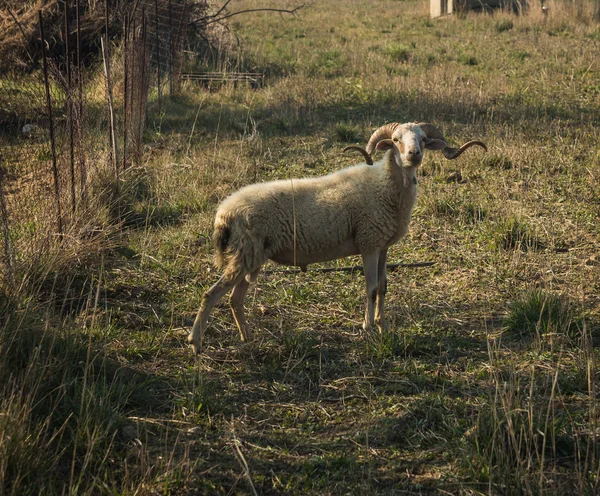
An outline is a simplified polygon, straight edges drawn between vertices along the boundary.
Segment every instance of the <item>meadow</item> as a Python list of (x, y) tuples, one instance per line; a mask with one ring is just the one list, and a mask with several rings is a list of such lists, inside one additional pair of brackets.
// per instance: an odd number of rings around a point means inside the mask
[[(217, 61), (221, 68), (265, 73), (262, 86), (185, 84), (180, 95), (151, 105), (142, 161), (125, 172), (115, 204), (98, 206), (96, 214), (107, 226), (116, 205), (121, 218), (101, 245), (78, 244), (80, 251), (16, 294), (3, 297), (0, 339), (0, 495), (37, 494), (467, 494), (598, 494), (600, 482), (598, 343), (600, 328), (600, 145), (600, 25), (592, 19), (593, 2), (550, 1), (547, 16), (535, 0), (527, 13), (468, 14), (431, 20), (424, 0), (309, 2), (293, 16), (258, 11), (230, 18), (231, 49)], [(423, 122), (438, 124), (453, 146), (475, 138), (488, 143), (488, 153), (474, 147), (454, 162), (430, 151), (419, 173), (418, 197), (408, 236), (389, 251), (389, 263), (433, 262), (432, 266), (398, 269), (389, 274), (387, 304), (390, 326), (382, 334), (361, 331), (365, 280), (360, 273), (310, 271), (314, 268), (359, 266), (361, 259), (344, 259), (289, 274), (269, 263), (249, 293), (245, 306), (254, 341), (242, 344), (225, 298), (212, 313), (202, 355), (194, 356), (186, 340), (202, 295), (219, 276), (212, 264), (211, 224), (219, 201), (245, 184), (273, 179), (318, 176), (360, 162), (360, 157), (341, 153), (347, 144), (365, 144), (374, 129), (387, 122)], [(283, 5), (275, 1), (233, 0), (230, 11)], [(214, 68), (214, 59), (189, 60), (189, 71)]]

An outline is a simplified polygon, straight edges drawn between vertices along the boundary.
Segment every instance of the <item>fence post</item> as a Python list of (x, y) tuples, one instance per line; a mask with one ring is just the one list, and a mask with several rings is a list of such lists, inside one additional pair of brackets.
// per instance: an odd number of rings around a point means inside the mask
[(136, 59), (138, 43), (136, 40), (137, 33), (135, 12), (133, 12), (131, 20), (132, 24), (131, 53), (130, 67), (131, 79), (130, 105), (129, 108), (131, 135), (131, 142), (134, 153), (134, 159), (136, 162), (138, 158), (137, 147), (137, 134), (135, 128), (135, 115), (137, 103), (136, 98), (137, 66), (136, 63)]
[(173, 56), (172, 17), (172, 0), (168, 0), (168, 13), (169, 35), (168, 66), (169, 76), (169, 94), (170, 98), (173, 98), (174, 91), (173, 88)]
[(83, 141), (84, 137), (83, 128), (83, 81), (82, 72), (81, 49), (81, 34), (80, 11), (80, 0), (76, 0), (76, 29), (77, 33), (76, 37), (77, 67), (78, 97), (78, 117), (77, 122), (78, 142), (80, 167), (81, 197), (82, 201), (85, 201), (86, 193), (87, 179), (85, 159), (85, 154)]
[(42, 10), (38, 11), (39, 16), (40, 34), (42, 47), (43, 69), (46, 95), (47, 109), (49, 120), (49, 124), (51, 144), (52, 161), (55, 197), (57, 208), (57, 221), (59, 234), (62, 238), (63, 232), (63, 227), (60, 200), (60, 191), (58, 171), (53, 120), (52, 106), (48, 73), (48, 66), (45, 47), (45, 39), (43, 25), (43, 21)]
[(73, 216), (75, 216), (76, 206), (75, 164), (74, 149), (74, 117), (72, 91), (72, 81), (70, 40), (69, 5), (69, 0), (64, 0), (64, 7), (65, 35), (65, 57), (67, 77), (67, 122), (69, 129), (69, 149), (71, 189), (71, 194), (72, 210)]
[(158, 1), (159, 0), (155, 0), (155, 32), (156, 52), (157, 74), (157, 80), (158, 102), (159, 112), (162, 108), (161, 87), (161, 74), (160, 51), (159, 24)]
[(4, 253), (7, 270), (6, 276), (10, 283), (12, 283), (14, 274), (13, 267), (13, 256), (10, 235), (9, 220), (4, 191), (4, 183), (5, 169), (0, 164), (0, 213), (2, 220), (2, 224), (4, 243)]
[(183, 47), (183, 41), (184, 35), (182, 34), (186, 29), (186, 13), (187, 5), (186, 0), (183, 0), (183, 4), (182, 8), (181, 15), (178, 25), (176, 38), (176, 42), (177, 48), (175, 52), (178, 56), (176, 69), (177, 75), (177, 82), (175, 90), (177, 92), (179, 92), (181, 88), (181, 51)]
[(141, 72), (141, 76), (139, 83), (143, 86), (139, 88), (139, 118), (137, 136), (138, 134), (138, 156), (141, 152), (141, 144), (143, 132), (145, 127), (146, 111), (146, 106), (147, 102), (144, 97), (144, 91), (146, 88), (146, 77), (147, 55), (146, 51), (147, 47), (147, 22), (144, 8), (142, 11), (142, 49)]
[(127, 12), (124, 15), (123, 27), (124, 31), (123, 46), (123, 71), (124, 75), (123, 106), (123, 169), (127, 169), (127, 162), (126, 158), (127, 150), (127, 125), (128, 99), (129, 95), (128, 84), (128, 48), (129, 26)]
[(109, 113), (109, 127), (112, 155), (112, 159), (114, 167), (117, 184), (117, 193), (119, 190), (119, 175), (118, 156), (115, 119), (113, 100), (112, 83), (111, 78), (108, 46), (108, 42), (103, 36), (101, 39), (101, 44), (104, 61), (104, 66), (107, 88), (107, 94)]

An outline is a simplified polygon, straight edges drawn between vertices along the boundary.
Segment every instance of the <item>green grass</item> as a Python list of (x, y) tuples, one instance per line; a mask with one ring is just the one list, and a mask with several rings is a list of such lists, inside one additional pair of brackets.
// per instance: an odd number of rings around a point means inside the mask
[(580, 337), (582, 332), (582, 323), (576, 315), (574, 305), (563, 297), (537, 289), (527, 292), (509, 305), (508, 312), (504, 319), (503, 327), (506, 333), (521, 338), (546, 336), (550, 334), (561, 335), (572, 338)]
[[(210, 91), (187, 82), (178, 98), (164, 101), (161, 114), (151, 101), (143, 161), (124, 174), (118, 194), (110, 177), (97, 179), (97, 209), (86, 218), (103, 233), (81, 228), (27, 270), (22, 291), (3, 292), (0, 325), (0, 494), (249, 494), (363, 494), (593, 494), (598, 492), (598, 398), (596, 332), (600, 311), (597, 251), (600, 177), (597, 43), (598, 27), (569, 3), (555, 2), (546, 18), (534, 7), (528, 15), (475, 15), (429, 20), (425, 1), (367, 2), (313, 2), (292, 18), (256, 13), (232, 18), (240, 50), (230, 55), (231, 66), (266, 72), (263, 88), (223, 85)], [(390, 271), (386, 304), (389, 327), (382, 332), (363, 333), (364, 280), (358, 273), (263, 273), (247, 295), (246, 310), (255, 341), (242, 345), (225, 298), (213, 311), (205, 339), (207, 350), (194, 358), (185, 340), (204, 291), (220, 277), (212, 265), (211, 224), (219, 201), (246, 184), (280, 178), (319, 176), (363, 160), (341, 152), (347, 142), (364, 145), (373, 130), (388, 121), (422, 121), (438, 124), (453, 147), (471, 138), (486, 141), (490, 152), (474, 148), (452, 162), (431, 151), (419, 172), (418, 196), (408, 237), (389, 249), (389, 262), (433, 261), (435, 266)], [(35, 226), (17, 223), (11, 227), (16, 242), (25, 244)], [(232, 2), (231, 10), (264, 7), (264, 1)], [(353, 258), (324, 264), (342, 267), (361, 263)], [(207, 67), (208, 60), (190, 60), (190, 66)], [(98, 148), (107, 142), (98, 128)]]
[(496, 246), (501, 249), (508, 250), (520, 250), (525, 251), (534, 250), (542, 250), (545, 246), (544, 241), (534, 234), (528, 222), (517, 217), (513, 217), (508, 219), (504, 219), (495, 226), (496, 232), (495, 236), (496, 240)]

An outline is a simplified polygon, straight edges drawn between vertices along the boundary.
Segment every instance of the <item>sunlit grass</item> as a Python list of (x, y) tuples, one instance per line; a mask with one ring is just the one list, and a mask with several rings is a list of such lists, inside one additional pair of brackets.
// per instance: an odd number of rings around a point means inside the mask
[[(265, 72), (264, 87), (225, 85), (208, 89), (187, 82), (178, 98), (164, 101), (161, 113), (151, 100), (144, 159), (124, 175), (117, 191), (110, 175), (97, 178), (97, 208), (85, 219), (104, 230), (100, 241), (83, 229), (58, 248), (54, 265), (42, 261), (26, 290), (4, 295), (0, 347), (0, 494), (93, 494), (229, 494), (239, 493), (374, 494), (446, 492), (452, 494), (595, 494), (598, 482), (595, 325), (599, 315), (597, 261), (599, 198), (597, 24), (588, 19), (591, 3), (551, 2), (545, 17), (536, 1), (526, 16), (501, 13), (429, 20), (425, 1), (312, 3), (293, 17), (257, 13), (231, 18), (240, 49), (220, 62), (228, 67)], [(471, 149), (454, 162), (429, 152), (419, 173), (419, 194), (408, 238), (390, 248), (389, 262), (432, 261), (434, 266), (389, 271), (386, 329), (362, 332), (364, 281), (359, 274), (313, 272), (283, 275), (270, 263), (249, 292), (245, 307), (255, 341), (242, 345), (225, 298), (212, 314), (206, 336), (207, 352), (194, 358), (184, 341), (205, 290), (220, 276), (212, 266), (211, 227), (217, 203), (244, 184), (271, 179), (322, 175), (363, 160), (340, 153), (348, 142), (364, 145), (373, 129), (389, 121), (427, 121), (440, 125), (452, 146), (474, 138), (487, 142), (489, 153)], [(232, 10), (272, 5), (258, 0), (237, 0), (228, 6)], [(88, 90), (102, 106), (102, 82), (99, 75)], [(98, 144), (107, 145), (100, 119), (92, 115)], [(325, 265), (342, 267), (361, 263), (351, 258)], [(205, 68), (208, 60), (189, 62)]]

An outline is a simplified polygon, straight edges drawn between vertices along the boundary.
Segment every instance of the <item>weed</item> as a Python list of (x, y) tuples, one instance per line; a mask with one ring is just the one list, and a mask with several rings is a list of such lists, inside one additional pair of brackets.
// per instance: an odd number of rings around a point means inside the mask
[(581, 322), (577, 317), (573, 305), (564, 297), (538, 289), (535, 289), (524, 293), (509, 305), (508, 312), (503, 321), (503, 329), (507, 334), (521, 338), (529, 338), (545, 336), (555, 334), (573, 339), (580, 337), (582, 328)]
[(341, 123), (335, 124), (334, 131), (335, 137), (337, 141), (349, 143), (361, 142), (362, 140), (361, 134), (359, 129), (355, 126), (351, 124)]
[[(492, 344), (490, 351), (493, 387), (486, 405), (478, 411), (474, 429), (468, 433), (463, 465), (472, 478), (494, 485), (501, 484), (515, 492), (541, 492), (559, 485), (567, 490), (573, 482), (567, 482), (569, 473), (575, 473), (580, 488), (590, 488), (583, 473), (586, 469), (580, 464), (590, 456), (598, 456), (598, 449), (595, 442), (586, 434), (574, 436), (572, 422), (575, 417), (582, 419), (582, 413), (573, 408), (555, 408), (554, 403), (559, 393), (559, 384), (564, 373), (559, 363), (549, 363), (538, 368), (534, 365), (524, 370), (515, 369), (513, 361), (503, 367), (499, 348)], [(562, 462), (566, 459), (577, 460), (569, 467), (565, 467)], [(596, 383), (588, 370), (586, 374), (592, 388)], [(589, 349), (581, 353), (586, 354)]]
[(341, 50), (336, 49), (332, 49), (319, 53), (313, 63), (308, 67), (308, 73), (312, 75), (322, 75), (329, 78), (341, 75), (344, 68), (348, 63), (347, 59), (343, 54)]
[(410, 48), (404, 45), (392, 45), (386, 48), (388, 56), (392, 61), (404, 63), (409, 61), (411, 59), (412, 53)]
[(509, 157), (493, 154), (486, 154), (482, 160), (482, 165), (487, 166), (485, 167), (500, 168), (506, 170), (513, 169), (513, 164)]
[[(116, 451), (122, 443), (117, 433), (125, 412), (136, 400), (138, 389), (145, 387), (136, 375), (130, 375), (93, 349), (93, 342), (82, 335), (67, 333), (63, 336), (57, 329), (49, 336), (30, 327), (20, 327), (18, 337), (3, 329), (1, 336), (0, 375), (3, 383), (0, 422), (0, 443), (2, 455), (0, 459), (0, 487), (2, 491), (31, 492), (59, 493), (62, 486), (70, 480), (71, 487), (86, 491), (92, 490), (96, 483), (93, 475), (106, 469), (107, 454)], [(13, 352), (22, 358), (19, 365), (6, 368), (9, 363), (14, 363)], [(62, 477), (48, 478), (49, 471), (57, 471)]]
[(495, 30), (499, 33), (509, 31), (513, 29), (514, 25), (513, 21), (509, 19), (504, 19), (497, 21), (495, 24)]
[(220, 389), (217, 383), (206, 378), (195, 368), (193, 368), (180, 374), (179, 380), (181, 383), (182, 394), (176, 399), (176, 403), (184, 418), (192, 419), (196, 421), (209, 414), (213, 415), (218, 412), (219, 404), (217, 393)]
[(495, 245), (498, 249), (511, 250), (520, 250), (524, 251), (533, 250), (541, 250), (545, 248), (546, 243), (533, 234), (530, 225), (525, 221), (517, 217), (510, 217), (495, 225)]
[(469, 54), (461, 54), (458, 59), (459, 62), (465, 65), (470, 66), (474, 66), (479, 64), (479, 63), (478, 59), (474, 56)]
[(468, 222), (474, 224), (482, 221), (488, 217), (488, 213), (484, 208), (478, 205), (472, 203), (468, 203), (463, 206), (463, 215)]
[(403, 337), (398, 330), (384, 329), (379, 332), (373, 332), (368, 334), (367, 339), (367, 346), (369, 351), (376, 359), (381, 360), (390, 359), (402, 355), (406, 348)]
[(526, 51), (514, 51), (516, 52), (512, 52), (511, 56), (517, 60), (522, 62), (531, 57), (530, 53)]
[(487, 218), (488, 214), (485, 208), (470, 202), (463, 203), (458, 200), (443, 198), (436, 198), (431, 207), (432, 213), (438, 216), (454, 220), (462, 220), (470, 224), (475, 224), (480, 222)]

